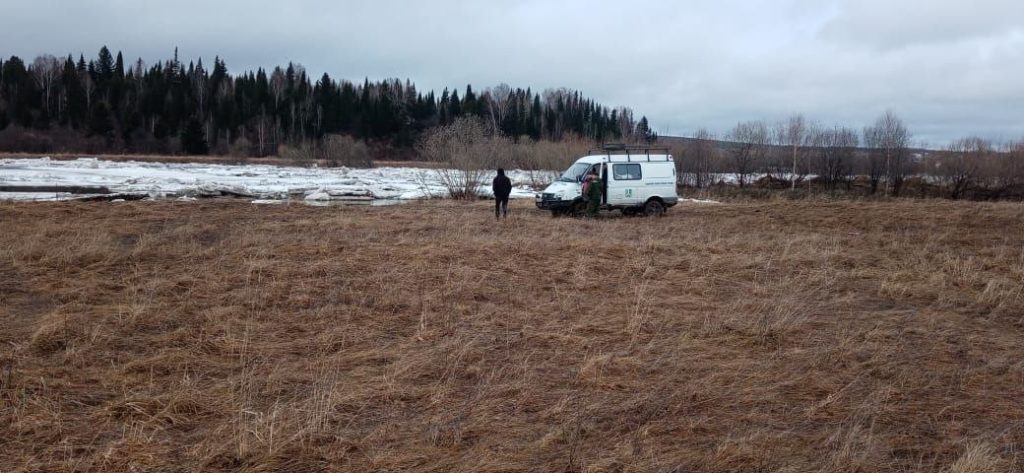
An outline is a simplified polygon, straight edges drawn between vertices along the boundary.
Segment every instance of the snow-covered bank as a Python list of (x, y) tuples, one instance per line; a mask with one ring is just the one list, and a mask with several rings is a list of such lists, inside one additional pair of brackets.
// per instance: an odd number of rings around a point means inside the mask
[[(194, 163), (118, 162), (87, 158), (66, 160), (34, 159), (0, 159), (0, 186), (26, 187), (31, 186), (102, 186), (117, 194), (145, 194), (155, 198), (187, 196), (200, 197), (231, 195), (267, 200), (279, 200), (291, 197), (312, 200), (406, 200), (445, 196), (448, 192), (441, 183), (435, 170), (411, 168), (389, 167), (366, 169), (204, 164)], [(83, 196), (63, 193), (2, 192), (0, 200), (60, 200)], [(514, 187), (512, 198), (534, 198), (534, 191), (527, 186), (530, 181), (526, 172), (509, 171)], [(487, 184), (480, 190), (485, 194), (491, 191)]]
[(721, 202), (713, 200), (704, 199), (686, 198), (680, 198), (678, 203), (682, 203), (703, 204), (712, 205), (721, 204)]

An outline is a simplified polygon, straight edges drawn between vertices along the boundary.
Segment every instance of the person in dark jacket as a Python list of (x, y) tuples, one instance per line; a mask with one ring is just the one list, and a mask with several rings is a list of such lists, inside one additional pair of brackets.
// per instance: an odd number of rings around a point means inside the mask
[(507, 210), (509, 198), (512, 190), (512, 184), (502, 168), (497, 169), (497, 176), (493, 179), (492, 187), (496, 202), (495, 213), (497, 219), (507, 216), (508, 210)]

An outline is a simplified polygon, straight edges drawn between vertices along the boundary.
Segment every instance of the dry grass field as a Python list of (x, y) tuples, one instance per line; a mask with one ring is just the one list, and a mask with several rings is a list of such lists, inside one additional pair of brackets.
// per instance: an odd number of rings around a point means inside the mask
[(906, 471), (993, 472), (1024, 471), (1024, 206), (1010, 202), (773, 202), (676, 207), (664, 218), (555, 219), (520, 202), (509, 221), (494, 224), (491, 203), (425, 203), (383, 208), (255, 206), (243, 203), (0, 204), (0, 471), (697, 471), (701, 472)]

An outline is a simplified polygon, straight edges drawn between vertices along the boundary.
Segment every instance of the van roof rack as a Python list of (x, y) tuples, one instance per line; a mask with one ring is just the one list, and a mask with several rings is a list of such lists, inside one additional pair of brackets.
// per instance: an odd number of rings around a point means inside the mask
[(633, 145), (621, 143), (603, 143), (599, 149), (590, 149), (587, 154), (606, 154), (610, 162), (612, 154), (619, 155), (625, 155), (627, 158), (627, 162), (633, 161), (633, 156), (641, 157), (646, 156), (646, 160), (651, 161), (650, 157), (653, 151), (656, 154), (663, 154), (667, 157), (671, 154), (668, 147), (662, 146), (640, 145)]

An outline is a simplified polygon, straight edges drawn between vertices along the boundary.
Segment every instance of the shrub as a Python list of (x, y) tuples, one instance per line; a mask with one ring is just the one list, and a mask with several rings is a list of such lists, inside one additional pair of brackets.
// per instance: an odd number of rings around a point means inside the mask
[(458, 199), (473, 199), (478, 197), (487, 177), (492, 169), (500, 165), (508, 165), (511, 161), (509, 153), (510, 147), (509, 141), (476, 117), (460, 117), (449, 125), (437, 127), (426, 134), (421, 140), (418, 146), (421, 154), (425, 159), (439, 163), (443, 166), (435, 170), (442, 184), (447, 190), (450, 197)]
[(368, 146), (364, 142), (354, 140), (352, 137), (344, 135), (328, 135), (322, 141), (320, 147), (320, 155), (329, 165), (366, 168), (367, 167), (372, 167), (373, 161), (371, 153)]

